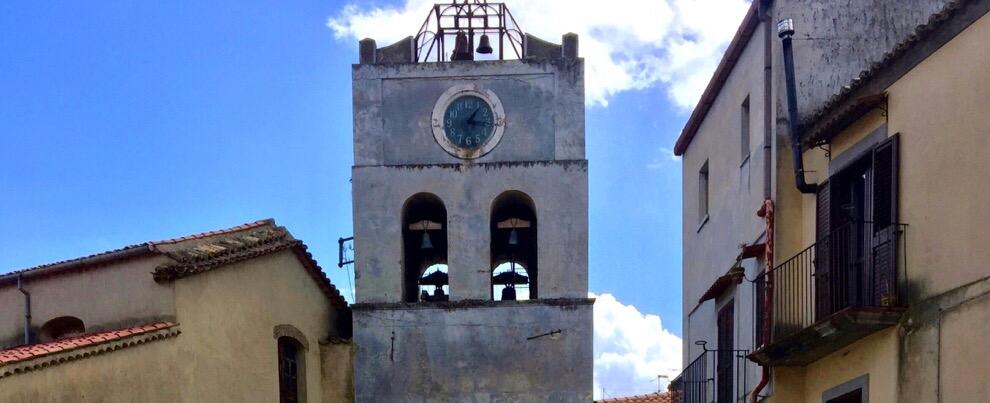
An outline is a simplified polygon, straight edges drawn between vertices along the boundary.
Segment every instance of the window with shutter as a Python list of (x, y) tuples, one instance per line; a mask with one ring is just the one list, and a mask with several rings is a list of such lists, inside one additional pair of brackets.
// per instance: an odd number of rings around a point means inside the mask
[(896, 237), (898, 229), (896, 225), (897, 221), (898, 173), (898, 136), (894, 135), (876, 146), (873, 151), (873, 181), (871, 208), (873, 216), (872, 245), (870, 256), (872, 260), (873, 277), (871, 295), (873, 304), (877, 306), (885, 306), (893, 304), (897, 297), (895, 294), (897, 277), (896, 268), (897, 246)]
[(816, 317), (821, 318), (831, 314), (831, 292), (830, 281), (832, 241), (829, 236), (832, 230), (831, 221), (831, 182), (826, 182), (818, 186), (816, 197), (816, 245), (814, 261), (815, 291), (815, 309)]

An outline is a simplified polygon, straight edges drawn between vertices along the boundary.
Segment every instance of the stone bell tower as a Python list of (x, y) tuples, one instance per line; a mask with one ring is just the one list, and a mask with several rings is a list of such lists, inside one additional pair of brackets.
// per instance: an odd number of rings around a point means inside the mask
[(588, 166), (585, 156), (583, 62), (578, 56), (578, 37), (564, 34), (560, 46), (523, 33), (504, 4), (473, 0), (434, 6), (419, 33), (379, 49), (371, 38), (360, 41), (360, 63), (353, 66), (354, 162), (352, 177), (356, 287), (354, 306), (355, 388), (357, 402), (590, 402), (592, 394), (592, 300), (588, 298)]

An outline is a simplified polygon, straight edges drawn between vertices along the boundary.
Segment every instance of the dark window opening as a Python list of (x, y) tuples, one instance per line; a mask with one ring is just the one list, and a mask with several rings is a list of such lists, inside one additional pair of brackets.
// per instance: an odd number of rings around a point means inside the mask
[(749, 96), (747, 96), (741, 106), (740, 137), (741, 143), (741, 160), (743, 163), (750, 157), (750, 107)]
[(492, 300), (517, 300), (538, 298), (537, 220), (534, 201), (524, 193), (516, 191), (510, 191), (502, 194), (496, 198), (493, 204), (491, 220), (491, 252)]
[(707, 160), (699, 171), (699, 218), (698, 216), (699, 223), (703, 223), (708, 218), (709, 212), (709, 165)]
[(278, 349), (279, 403), (297, 403), (304, 402), (305, 391), (304, 387), (305, 371), (304, 358), (302, 345), (296, 340), (290, 337), (285, 336), (277, 338)]
[(70, 316), (64, 316), (51, 319), (42, 326), (40, 332), (40, 341), (44, 342), (66, 338), (85, 333), (85, 327), (83, 321), (78, 318)]
[(403, 210), (402, 226), (404, 258), (403, 300), (407, 302), (428, 301), (449, 301), (449, 280), (447, 266), (447, 214), (444, 204), (437, 196), (426, 193), (420, 193), (408, 198)]
[(863, 403), (863, 389), (857, 389), (852, 391), (831, 399), (827, 400), (826, 403)]

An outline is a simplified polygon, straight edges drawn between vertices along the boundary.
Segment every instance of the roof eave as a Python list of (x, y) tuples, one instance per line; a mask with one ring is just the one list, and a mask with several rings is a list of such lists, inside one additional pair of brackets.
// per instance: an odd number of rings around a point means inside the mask
[(758, 11), (759, 1), (753, 1), (748, 11), (729, 45), (713, 75), (675, 144), (674, 155), (682, 156), (693, 139), (718, 95), (723, 87), (729, 75), (734, 68), (739, 58), (759, 24)]

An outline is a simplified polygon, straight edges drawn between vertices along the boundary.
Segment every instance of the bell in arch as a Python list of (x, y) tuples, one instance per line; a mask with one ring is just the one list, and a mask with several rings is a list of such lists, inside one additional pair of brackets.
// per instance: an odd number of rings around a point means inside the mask
[(429, 236), (428, 232), (424, 231), (423, 234), (421, 245), (421, 249), (425, 250), (434, 248), (433, 247), (433, 245)]
[(515, 287), (507, 286), (502, 289), (501, 294), (501, 301), (516, 301), (516, 292)]
[(493, 49), (490, 42), (489, 36), (486, 34), (481, 34), (479, 45), (476, 52), (483, 54), (489, 54), (493, 53)]
[(510, 233), (508, 241), (509, 246), (510, 245), (518, 245), (518, 234), (515, 228), (513, 228)]

